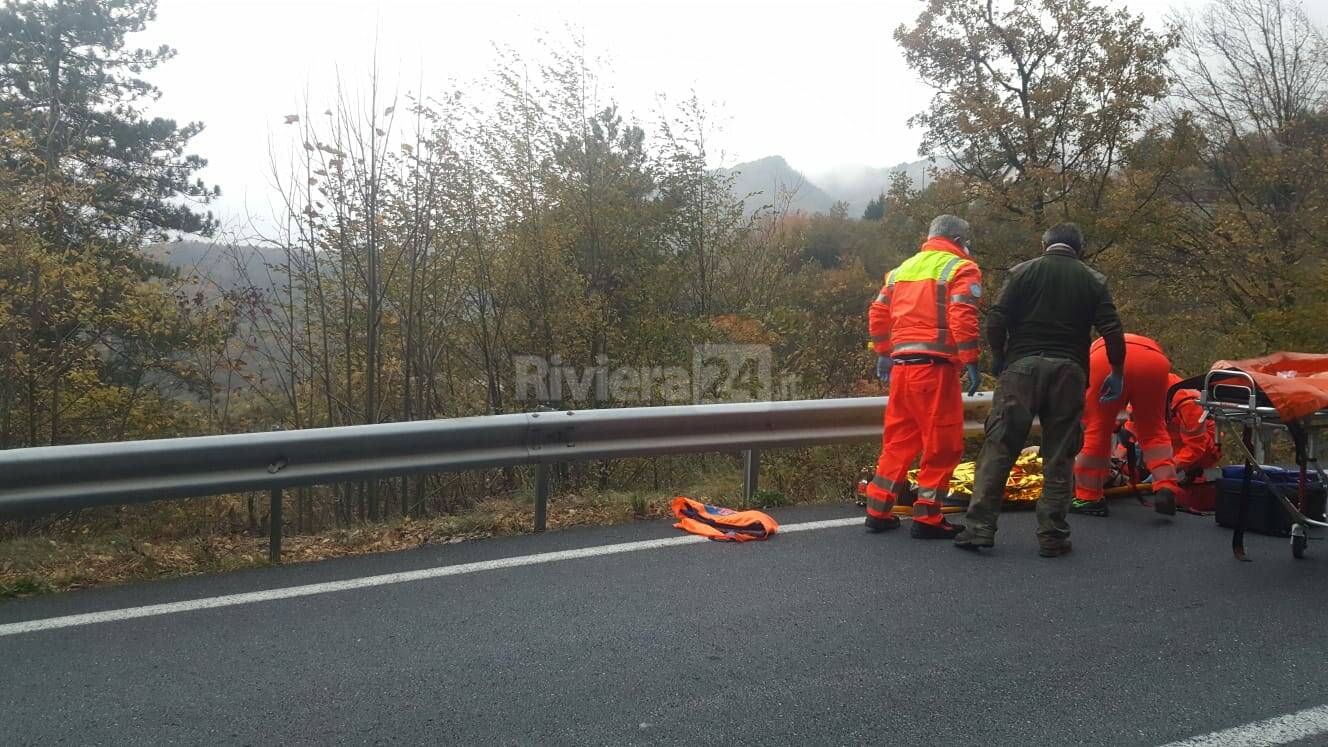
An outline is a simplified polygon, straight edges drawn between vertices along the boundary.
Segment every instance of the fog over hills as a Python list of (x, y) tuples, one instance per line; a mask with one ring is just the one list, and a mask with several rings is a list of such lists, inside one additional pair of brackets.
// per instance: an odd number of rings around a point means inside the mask
[[(773, 155), (720, 170), (721, 174), (734, 174), (733, 195), (744, 199), (745, 210), (750, 214), (768, 205), (782, 208), (787, 201), (788, 209), (808, 213), (829, 212), (836, 202), (847, 202), (849, 218), (860, 218), (869, 201), (888, 189), (893, 175), (899, 172), (907, 173), (918, 188), (930, 184), (931, 161), (923, 160), (886, 167), (873, 167), (862, 164), (842, 165), (810, 176), (796, 169), (783, 156)], [(149, 245), (143, 249), (148, 256), (176, 269), (185, 277), (195, 277), (202, 283), (224, 289), (252, 286), (272, 291), (285, 283), (285, 274), (281, 267), (286, 258), (278, 248), (230, 245), (200, 241), (179, 241)]]
[(811, 213), (828, 212), (835, 202), (847, 202), (849, 217), (860, 217), (869, 201), (888, 189), (894, 173), (907, 172), (915, 187), (921, 188), (930, 183), (929, 171), (934, 164), (928, 159), (886, 167), (874, 167), (863, 164), (847, 164), (810, 175), (796, 169), (781, 156), (775, 155), (740, 164), (720, 172), (724, 174), (736, 173), (733, 186), (735, 196), (742, 197), (749, 213), (769, 204), (781, 208), (787, 200), (790, 209)]
[(849, 216), (860, 217), (868, 202), (887, 190), (894, 175), (901, 172), (909, 176), (915, 188), (923, 188), (932, 182), (928, 172), (935, 165), (926, 159), (913, 162), (903, 163), (888, 167), (873, 167), (862, 164), (848, 164), (810, 175), (816, 185), (836, 199), (849, 203)]
[(225, 290), (248, 287), (270, 290), (283, 286), (287, 276), (281, 267), (285, 261), (285, 255), (277, 248), (225, 244), (187, 240), (151, 244), (142, 249), (147, 256), (179, 271), (182, 277), (197, 279), (200, 284)]

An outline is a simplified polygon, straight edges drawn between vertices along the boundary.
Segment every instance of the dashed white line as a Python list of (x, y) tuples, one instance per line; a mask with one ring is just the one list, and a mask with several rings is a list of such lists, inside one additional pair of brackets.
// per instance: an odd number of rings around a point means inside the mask
[[(535, 554), (319, 583), (158, 604), (25, 621), (0, 625), (0, 637), (71, 627), (82, 626), (200, 610), (242, 605), (447, 577), (487, 571), (595, 557), (706, 542), (710, 540), (694, 535), (673, 537)], [(792, 533), (861, 524), (861, 517), (789, 524), (780, 527), (779, 534)]]
[(1268, 747), (1287, 744), (1328, 734), (1328, 706), (1318, 706), (1287, 715), (1267, 719), (1171, 743), (1163, 747)]

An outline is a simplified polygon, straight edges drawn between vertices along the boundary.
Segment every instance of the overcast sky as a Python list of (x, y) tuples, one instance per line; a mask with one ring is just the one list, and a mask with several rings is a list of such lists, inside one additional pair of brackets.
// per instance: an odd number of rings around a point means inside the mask
[[(812, 177), (841, 164), (891, 165), (916, 159), (919, 136), (907, 126), (907, 118), (924, 107), (930, 95), (907, 68), (890, 34), (899, 23), (911, 21), (924, 6), (920, 0), (782, 2), (778, 0), (621, 0), (617, 2), (565, 0), (470, 2), (449, 0), (160, 0), (159, 20), (136, 40), (139, 44), (170, 43), (179, 55), (149, 76), (165, 93), (153, 113), (207, 124), (192, 148), (211, 162), (203, 178), (222, 187), (225, 197), (214, 209), (228, 222), (270, 213), (267, 168), (269, 142), (285, 145), (290, 132), (281, 128), (282, 115), (295, 111), (305, 95), (319, 112), (330, 100), (337, 72), (354, 85), (367, 79), (377, 39), (379, 65), (389, 82), (405, 90), (437, 91), (482, 75), (493, 61), (492, 42), (533, 50), (535, 37), (573, 24), (584, 31), (591, 53), (611, 59), (612, 96), (628, 111), (648, 120), (658, 92), (681, 98), (693, 88), (723, 121), (720, 143), (729, 164), (778, 153)], [(1159, 23), (1176, 0), (1129, 0), (1128, 5)], [(1328, 0), (1308, 0), (1316, 17), (1324, 18)]]

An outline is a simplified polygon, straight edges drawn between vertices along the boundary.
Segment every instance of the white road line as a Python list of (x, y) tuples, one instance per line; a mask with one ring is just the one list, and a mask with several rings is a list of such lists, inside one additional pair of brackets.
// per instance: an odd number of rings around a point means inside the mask
[[(241, 605), (446, 577), (488, 571), (706, 542), (706, 538), (693, 535), (673, 537), (535, 554), (304, 585), (174, 602), (11, 623), (0, 625), (0, 637), (40, 631), (157, 616), (206, 609)], [(790, 533), (861, 524), (861, 517), (800, 523), (780, 527), (779, 533)]]
[(1293, 713), (1171, 743), (1163, 747), (1249, 747), (1282, 745), (1328, 734), (1328, 706), (1320, 706)]

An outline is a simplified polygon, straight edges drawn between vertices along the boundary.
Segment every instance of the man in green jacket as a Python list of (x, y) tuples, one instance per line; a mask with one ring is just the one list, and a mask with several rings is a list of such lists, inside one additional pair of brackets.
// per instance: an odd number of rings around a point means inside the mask
[(1008, 280), (988, 318), (987, 336), (993, 355), (993, 369), (999, 380), (985, 428), (985, 439), (977, 461), (973, 495), (967, 513), (967, 528), (954, 539), (957, 546), (972, 550), (992, 546), (1009, 473), (1027, 439), (1035, 416), (1042, 426), (1043, 490), (1037, 505), (1040, 556), (1055, 557), (1071, 551), (1066, 515), (1073, 496), (1073, 462), (1084, 440), (1081, 421), (1089, 363), (1090, 333), (1095, 328), (1104, 339), (1112, 369), (1099, 394), (1103, 401), (1113, 401), (1122, 395), (1125, 345), (1123, 329), (1104, 276), (1082, 263), (1083, 236), (1076, 224), (1064, 222), (1051, 228), (1042, 236), (1044, 255), (1012, 268)]

